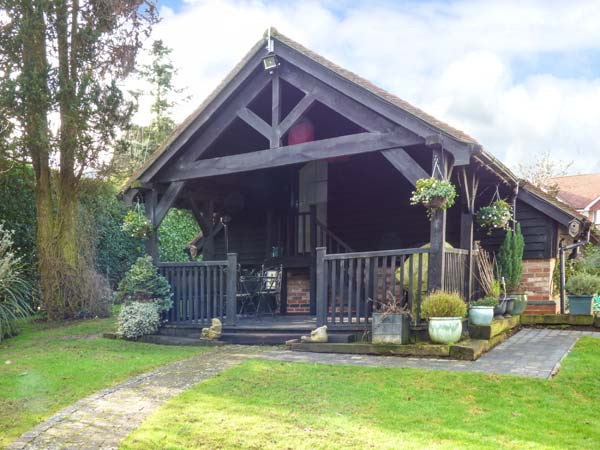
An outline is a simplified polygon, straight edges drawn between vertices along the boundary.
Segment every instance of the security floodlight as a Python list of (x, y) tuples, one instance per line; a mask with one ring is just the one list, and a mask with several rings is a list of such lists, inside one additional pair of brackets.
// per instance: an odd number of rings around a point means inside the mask
[(269, 73), (273, 73), (274, 69), (275, 71), (279, 65), (279, 63), (275, 54), (269, 54), (263, 58), (263, 63), (264, 69), (265, 71), (269, 71)]

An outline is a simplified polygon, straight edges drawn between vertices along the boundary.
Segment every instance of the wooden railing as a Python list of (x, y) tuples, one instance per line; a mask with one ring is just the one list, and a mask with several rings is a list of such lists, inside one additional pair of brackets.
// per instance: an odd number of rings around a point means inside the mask
[(278, 249), (277, 256), (281, 257), (292, 256), (313, 256), (317, 247), (326, 247), (329, 253), (344, 253), (353, 251), (345, 242), (331, 231), (327, 226), (317, 219), (315, 207), (311, 206), (308, 212), (291, 212), (274, 216), (269, 214), (267, 226), (267, 257), (273, 257), (273, 248)]
[(469, 283), (472, 283), (471, 271), (469, 267), (469, 254), (468, 250), (452, 248), (454, 249), (445, 249), (444, 276), (444, 290), (450, 292), (455, 292), (460, 294), (463, 299), (469, 300)]
[(170, 283), (173, 295), (173, 307), (165, 313), (163, 319), (170, 323), (182, 323), (196, 325), (210, 325), (211, 318), (217, 318), (228, 324), (236, 324), (237, 267), (237, 254), (228, 254), (227, 260), (219, 261), (186, 262), (168, 263), (157, 263), (159, 271)]
[(390, 296), (405, 305), (412, 314), (414, 324), (419, 323), (421, 299), (427, 288), (424, 260), (430, 249), (425, 248), (392, 250), (335, 254), (327, 254), (326, 248), (320, 246), (317, 250), (316, 264), (317, 324), (335, 328), (365, 327), (369, 322), (373, 309), (377, 309)]
[(347, 244), (317, 219), (315, 219), (315, 241), (313, 245), (314, 250), (319, 247), (325, 247), (328, 253), (348, 253), (353, 251), (351, 247)]

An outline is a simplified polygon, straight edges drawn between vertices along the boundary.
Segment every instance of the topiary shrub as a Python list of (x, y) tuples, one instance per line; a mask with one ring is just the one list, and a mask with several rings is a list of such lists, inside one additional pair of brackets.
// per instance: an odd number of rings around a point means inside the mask
[(166, 278), (159, 274), (157, 269), (154, 265), (150, 256), (139, 257), (129, 270), (119, 285), (117, 293), (117, 300), (124, 303), (131, 302), (151, 302), (156, 303), (159, 312), (166, 311), (170, 309), (172, 305), (170, 287)]
[(432, 317), (462, 317), (466, 316), (467, 308), (465, 303), (457, 293), (450, 293), (442, 291), (435, 291), (425, 297), (421, 306), (421, 318), (428, 319)]
[(132, 339), (136, 339), (142, 336), (155, 333), (158, 329), (160, 322), (159, 312), (155, 303), (144, 303), (135, 301), (122, 306), (118, 319), (118, 331), (123, 334), (126, 338)]
[(592, 296), (595, 294), (600, 293), (600, 277), (586, 273), (579, 273), (570, 277), (565, 284), (565, 288), (568, 294), (575, 296)]

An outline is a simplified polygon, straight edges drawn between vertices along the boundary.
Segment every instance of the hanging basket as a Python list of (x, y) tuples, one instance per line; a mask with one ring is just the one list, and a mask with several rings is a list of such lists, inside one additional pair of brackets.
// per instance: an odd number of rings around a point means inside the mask
[(151, 235), (153, 228), (151, 223), (145, 216), (139, 205), (136, 210), (130, 210), (126, 215), (121, 229), (132, 237), (143, 239)]
[(477, 222), (482, 228), (487, 229), (489, 234), (496, 229), (508, 229), (513, 218), (512, 209), (511, 205), (506, 201), (502, 199), (498, 199), (487, 206), (481, 207), (477, 213)]
[(424, 205), (428, 210), (428, 214), (431, 219), (433, 212), (440, 209), (445, 210), (451, 207), (454, 203), (456, 195), (456, 190), (453, 184), (447, 180), (431, 177), (417, 180), (416, 189), (412, 194), (410, 201), (412, 205), (420, 204)]
[(448, 200), (448, 199), (442, 196), (435, 196), (424, 202), (424, 206), (429, 209), (438, 209), (442, 208), (447, 204)]

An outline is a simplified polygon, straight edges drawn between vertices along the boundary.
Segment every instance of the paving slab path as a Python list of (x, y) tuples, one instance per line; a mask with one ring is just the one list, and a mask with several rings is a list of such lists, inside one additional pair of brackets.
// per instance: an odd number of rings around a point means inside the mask
[(168, 400), (192, 386), (252, 357), (256, 357), (263, 351), (257, 347), (225, 346), (183, 360), (168, 364), (150, 372), (139, 375), (125, 382), (100, 391), (82, 399), (62, 410), (24, 434), (6, 448), (13, 449), (116, 449), (124, 438), (141, 424), (147, 416)]
[(9, 444), (8, 449), (116, 449), (124, 438), (141, 424), (146, 417), (168, 400), (192, 386), (250, 358), (260, 358), (280, 361), (387, 367), (407, 367), (440, 370), (481, 372), (543, 378), (550, 378), (558, 369), (561, 361), (580, 336), (600, 337), (600, 333), (583, 331), (539, 329), (523, 329), (475, 362), (440, 359), (434, 359), (291, 352), (270, 347), (224, 346), (209, 352), (167, 365), (91, 395), (62, 410)]
[(558, 371), (561, 361), (573, 346), (579, 337), (584, 336), (600, 337), (600, 332), (545, 329), (535, 329), (523, 329), (475, 361), (462, 361), (446, 359), (435, 359), (408, 357), (296, 352), (279, 350), (266, 352), (262, 358), (293, 362), (303, 362), (368, 366), (421, 368), (425, 369), (472, 372), (477, 372), (541, 378), (548, 378)]

